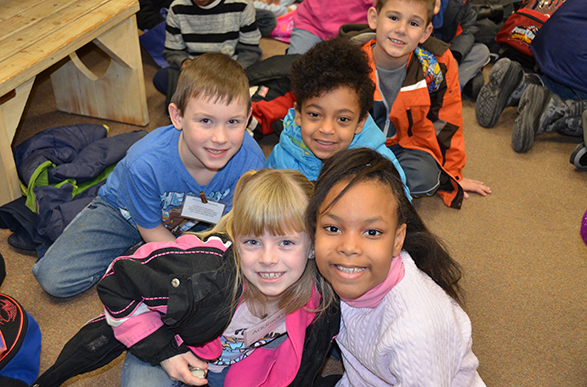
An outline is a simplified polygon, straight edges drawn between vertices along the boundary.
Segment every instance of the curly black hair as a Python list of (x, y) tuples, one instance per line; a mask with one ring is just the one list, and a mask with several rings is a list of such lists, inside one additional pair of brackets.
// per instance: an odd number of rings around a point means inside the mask
[(363, 119), (372, 107), (375, 85), (370, 77), (372, 70), (365, 52), (356, 44), (346, 38), (337, 37), (318, 43), (294, 62), (291, 69), (291, 88), (296, 100), (298, 110), (302, 105), (305, 99), (321, 96), (323, 93), (332, 91), (342, 87), (347, 87), (357, 92), (358, 102), (361, 109), (360, 119)]

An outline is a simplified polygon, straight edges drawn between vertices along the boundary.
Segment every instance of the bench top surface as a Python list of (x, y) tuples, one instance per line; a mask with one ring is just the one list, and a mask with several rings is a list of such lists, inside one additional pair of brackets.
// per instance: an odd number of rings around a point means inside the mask
[(139, 0), (0, 0), (0, 98), (36, 75), (85, 45), (131, 16), (139, 10)]

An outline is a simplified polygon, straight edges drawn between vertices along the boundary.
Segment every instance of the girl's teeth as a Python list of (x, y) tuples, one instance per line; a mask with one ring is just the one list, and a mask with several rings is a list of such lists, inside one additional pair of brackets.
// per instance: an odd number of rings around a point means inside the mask
[(353, 273), (357, 273), (365, 270), (367, 268), (348, 268), (341, 266), (336, 266), (339, 270), (343, 272), (352, 274)]
[(272, 273), (260, 272), (259, 274), (262, 278), (267, 279), (274, 279), (279, 277), (283, 274), (281, 273)]
[(223, 152), (222, 150), (215, 150), (209, 149), (210, 152), (215, 154), (219, 154)]

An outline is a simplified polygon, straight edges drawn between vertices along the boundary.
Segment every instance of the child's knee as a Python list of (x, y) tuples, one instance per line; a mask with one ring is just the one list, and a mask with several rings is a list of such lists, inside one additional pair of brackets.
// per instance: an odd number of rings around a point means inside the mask
[(54, 297), (63, 298), (74, 296), (86, 290), (101, 278), (99, 277), (91, 276), (84, 278), (73, 278), (65, 273), (60, 267), (56, 267), (56, 265), (43, 265), (43, 260), (42, 259), (32, 266), (32, 272), (43, 290), (50, 295)]

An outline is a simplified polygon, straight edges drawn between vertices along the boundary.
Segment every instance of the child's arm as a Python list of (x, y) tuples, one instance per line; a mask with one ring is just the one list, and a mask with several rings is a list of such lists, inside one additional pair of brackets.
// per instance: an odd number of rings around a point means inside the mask
[(260, 60), (262, 55), (262, 51), (259, 45), (261, 34), (259, 30), (256, 26), (256, 14), (253, 5), (249, 1), (241, 16), (241, 23), (239, 33), (239, 40), (236, 49), (237, 56), (236, 60), (245, 69)]
[(460, 64), (462, 60), (468, 55), (475, 42), (475, 36), (479, 30), (476, 24), (477, 14), (468, 1), (465, 5), (465, 11), (459, 24), (461, 32), (452, 39), (450, 43), (451, 44), (450, 49), (458, 63)]
[(490, 187), (486, 186), (483, 182), (463, 177), (459, 183), (465, 192), (464, 193), (464, 197), (466, 200), (469, 196), (467, 192), (473, 192), (478, 194), (482, 196), (487, 196), (487, 194), (491, 194), (492, 192)]
[(463, 127), (462, 102), (459, 82), (458, 79), (458, 68), (451, 51), (447, 49), (441, 56), (436, 56), (440, 65), (444, 64), (446, 70), (443, 74), (444, 76), (444, 81), (439, 90), (430, 94), (431, 103), (430, 110), (428, 117), (433, 123), (441, 150), (444, 150), (444, 160), (443, 167), (450, 173), (460, 182), (462, 179), (462, 171), (465, 165), (466, 161)]
[(146, 242), (162, 242), (173, 241), (177, 238), (162, 224), (158, 226), (150, 229), (141, 227), (141, 226), (136, 225), (141, 235), (142, 239)]
[(189, 58), (186, 45), (183, 39), (177, 17), (173, 11), (173, 7), (171, 7), (167, 16), (166, 23), (166, 30), (165, 47), (163, 51), (163, 55), (165, 59), (172, 67), (181, 68), (182, 63)]
[(208, 364), (195, 356), (192, 352), (188, 352), (183, 354), (177, 355), (161, 362), (161, 367), (165, 370), (172, 380), (181, 382), (188, 385), (202, 386), (208, 383), (207, 379), (203, 378), (199, 378), (193, 375), (189, 367), (198, 368), (202, 370), (207, 369)]
[(445, 79), (447, 87), (442, 98), (431, 98), (433, 104), (430, 111), (437, 111), (439, 120), (446, 122), (445, 127), (441, 129), (438, 135), (439, 140), (443, 138), (443, 131), (449, 131), (454, 130), (454, 133), (450, 139), (450, 146), (446, 148), (444, 168), (456, 177), (464, 191), (464, 197), (469, 198), (468, 192), (474, 192), (482, 196), (486, 196), (492, 192), (490, 188), (480, 181), (465, 178), (462, 173), (466, 159), (463, 129), (462, 106), (462, 101), (460, 91), (460, 86), (458, 80), (458, 69), (451, 51), (447, 50), (442, 56), (438, 57), (439, 62), (445, 63), (446, 67)]

